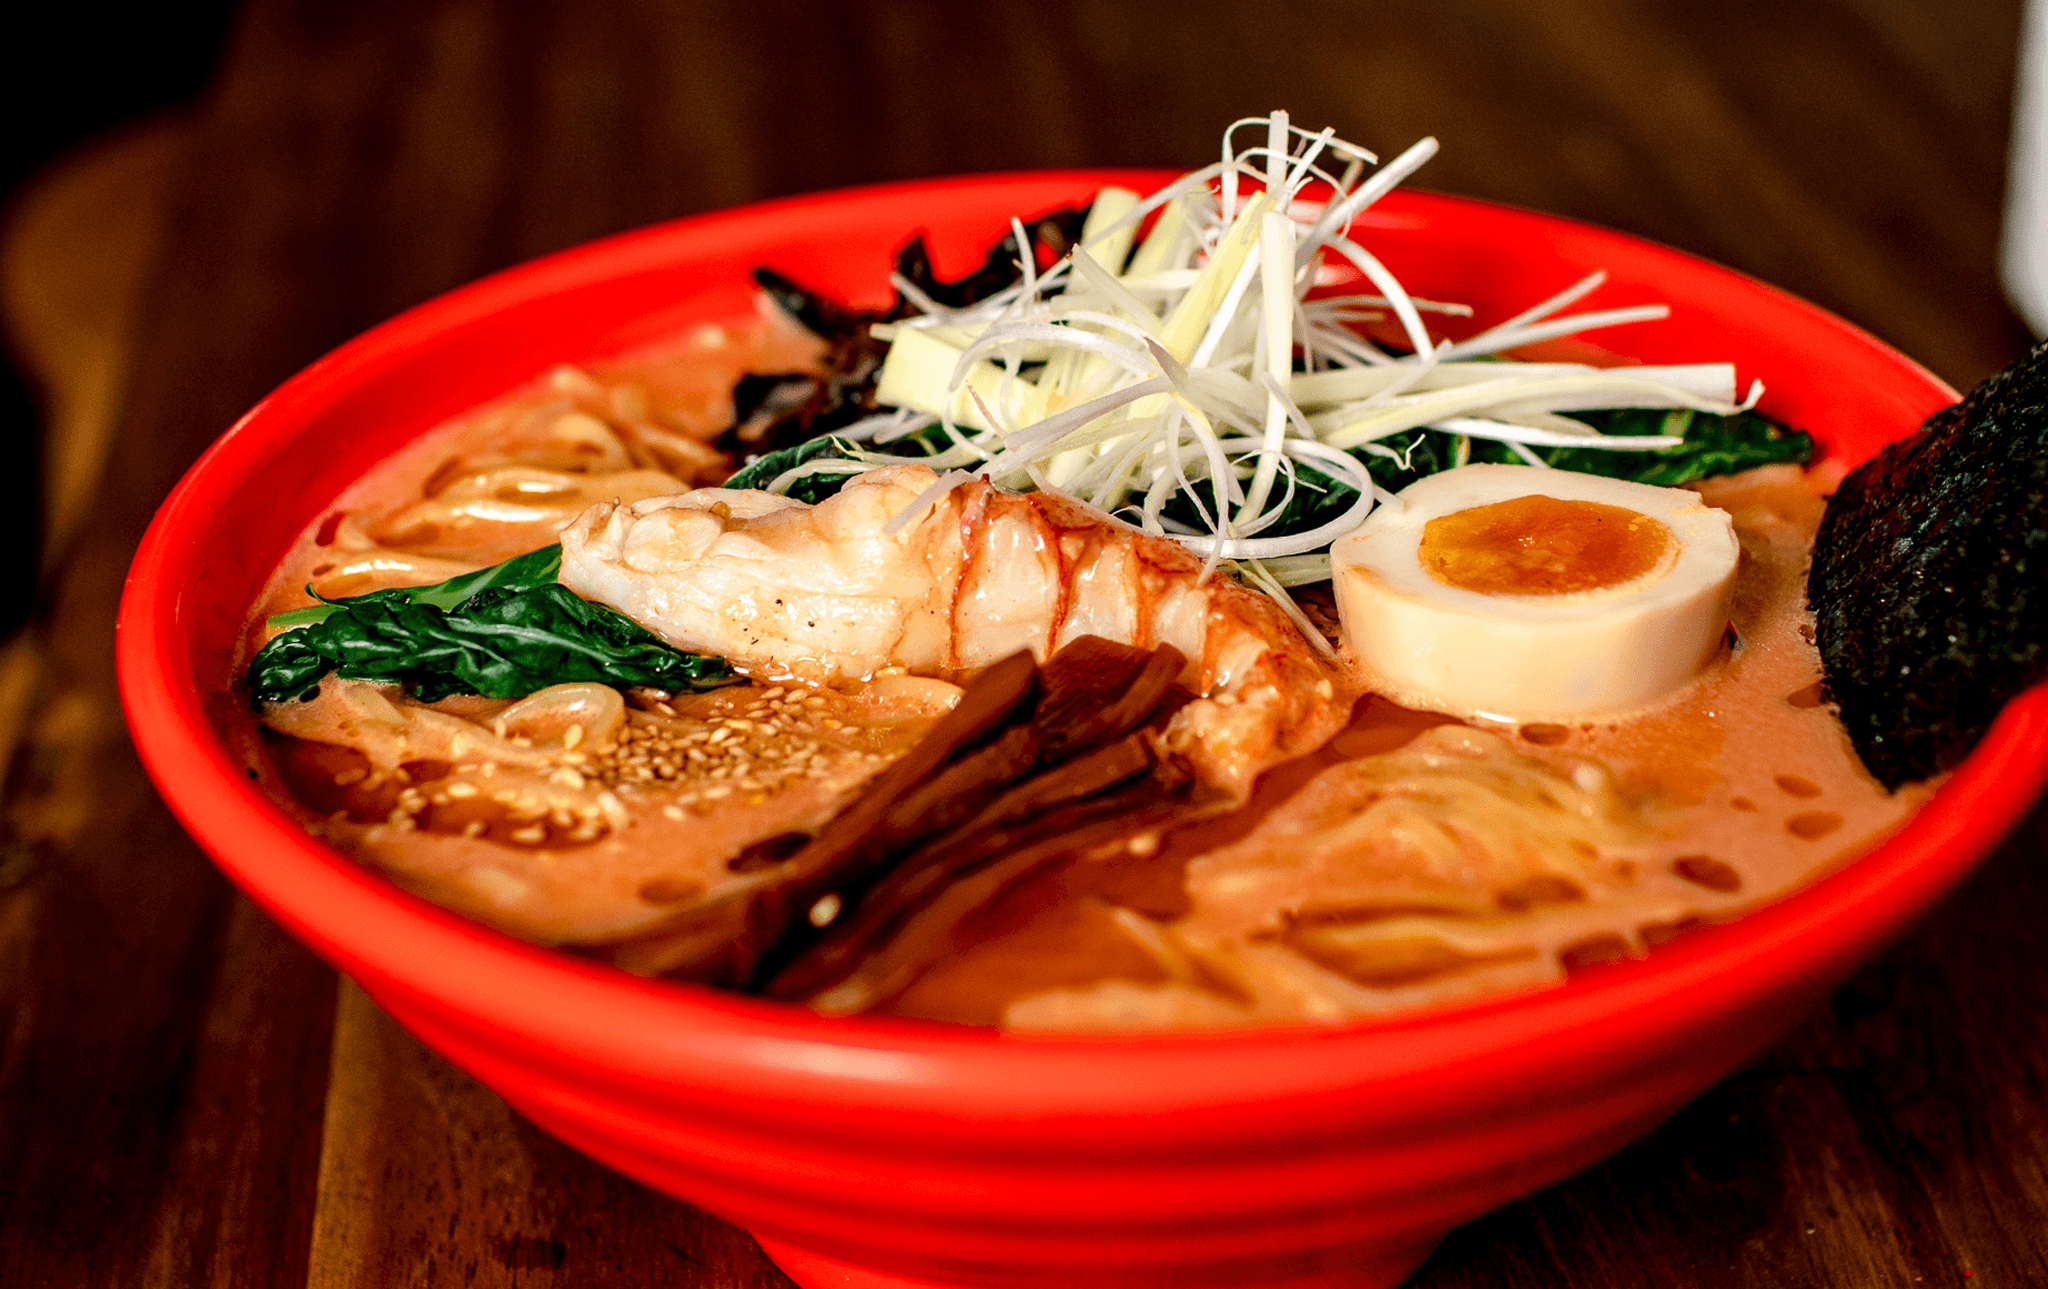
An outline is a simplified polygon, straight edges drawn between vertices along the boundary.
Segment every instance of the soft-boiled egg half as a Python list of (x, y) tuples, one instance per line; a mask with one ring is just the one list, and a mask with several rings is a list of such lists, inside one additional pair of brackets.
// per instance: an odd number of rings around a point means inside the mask
[(1479, 464), (1437, 473), (1409, 486), (1331, 548), (1333, 580), (1346, 645), (1390, 696), (1417, 706), (1516, 720), (1578, 718), (1646, 707), (1684, 684), (1716, 654), (1724, 637), (1739, 549), (1730, 518), (1692, 492), (1539, 467)]

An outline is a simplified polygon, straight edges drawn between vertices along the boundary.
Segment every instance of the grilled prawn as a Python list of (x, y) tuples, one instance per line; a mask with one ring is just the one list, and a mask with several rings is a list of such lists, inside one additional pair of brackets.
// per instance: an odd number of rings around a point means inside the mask
[(1170, 643), (1189, 660), (1180, 682), (1198, 697), (1175, 717), (1167, 737), (1209, 782), (1243, 796), (1261, 769), (1318, 745), (1342, 726), (1352, 683), (1271, 601), (1221, 576), (1203, 577), (1201, 561), (1180, 547), (1055, 495), (1012, 495), (975, 480), (929, 499), (938, 477), (926, 467), (906, 464), (868, 472), (815, 506), (765, 492), (711, 488), (634, 502), (592, 506), (563, 533), (562, 583), (627, 614), (681, 649), (718, 654), (751, 671), (818, 682), (900, 666), (921, 674), (970, 672), (1026, 647), (1042, 660), (1068, 641), (1090, 633), (1144, 648)]

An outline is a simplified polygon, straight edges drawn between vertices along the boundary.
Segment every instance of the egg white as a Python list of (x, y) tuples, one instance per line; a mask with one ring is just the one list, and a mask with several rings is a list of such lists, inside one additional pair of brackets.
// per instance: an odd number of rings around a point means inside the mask
[[(1413, 483), (1331, 548), (1333, 581), (1346, 647), (1390, 696), (1415, 706), (1524, 721), (1607, 716), (1648, 706), (1684, 685), (1717, 653), (1726, 630), (1739, 549), (1730, 517), (1691, 492), (1539, 467), (1481, 464), (1445, 471)], [(1532, 495), (1618, 506), (1651, 517), (1667, 527), (1672, 544), (1656, 568), (1620, 584), (1566, 594), (1491, 594), (1449, 585), (1430, 574), (1419, 558), (1423, 526), (1439, 516)]]

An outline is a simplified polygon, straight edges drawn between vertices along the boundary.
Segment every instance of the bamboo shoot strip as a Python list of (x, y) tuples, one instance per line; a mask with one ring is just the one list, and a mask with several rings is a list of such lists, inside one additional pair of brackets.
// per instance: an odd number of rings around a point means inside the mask
[(908, 912), (920, 906), (962, 870), (984, 858), (982, 845), (999, 830), (1108, 790), (1151, 768), (1157, 760), (1152, 740), (1143, 730), (1047, 771), (1005, 792), (968, 822), (926, 843), (894, 867), (818, 940), (775, 976), (768, 992), (778, 997), (803, 998), (821, 991), (850, 972), (859, 958), (884, 942)]
[[(974, 815), (987, 797), (1001, 790), (1001, 786), (1026, 774), (1037, 762), (1042, 752), (1042, 739), (1029, 723), (1008, 728), (988, 743), (957, 758), (899, 797), (877, 826), (872, 840), (875, 850), (894, 849), (950, 827)], [(841, 891), (843, 901), (850, 893)]]
[[(1122, 791), (1077, 803), (1040, 819), (989, 835), (978, 856), (990, 861), (956, 876), (929, 902), (911, 911), (878, 951), (861, 959), (847, 977), (807, 997), (813, 1007), (829, 1015), (871, 1010), (897, 996), (934, 963), (963, 947), (957, 932), (966, 919), (1033, 874), (1059, 860), (1121, 846), (1134, 834), (1199, 818), (1226, 805), (1192, 806), (1180, 791), (1147, 780)], [(777, 978), (774, 996), (790, 997)]]
[[(793, 940), (776, 951), (792, 963), (773, 978), (778, 996), (804, 996), (839, 976), (879, 929), (926, 899), (942, 882), (987, 860), (992, 839), (1000, 852), (1019, 829), (1033, 830), (1049, 819), (1068, 818), (1058, 811), (1151, 769), (1175, 790), (1188, 777), (1177, 768), (1160, 765), (1154, 730), (1177, 706), (1167, 696), (1185, 661), (1178, 651), (1165, 645), (1149, 653), (1094, 637), (1082, 637), (1057, 653), (1042, 674), (1043, 695), (1028, 725), (999, 738), (990, 749), (1016, 742), (1040, 748), (1044, 770), (1004, 791), (1000, 782), (962, 775), (973, 795), (963, 791), (948, 805), (905, 798), (889, 821), (897, 830), (893, 849), (910, 854), (888, 866), (866, 891), (839, 891), (846, 908), (814, 946), (804, 947), (805, 928), (793, 927)], [(970, 756), (928, 784), (936, 797), (938, 785), (978, 760)], [(912, 833), (906, 827), (913, 819), (922, 825)]]
[[(1186, 661), (1176, 649), (1163, 645), (1151, 653), (1089, 635), (1064, 646), (1040, 672), (1040, 698), (1029, 720), (953, 762), (904, 794), (866, 832), (868, 862), (830, 893), (838, 899), (838, 922), (865, 905), (872, 884), (892, 876), (894, 864), (880, 858), (885, 852), (901, 857), (949, 828), (962, 842), (1008, 816), (991, 813), (1002, 799), (1027, 800), (1031, 785), (1049, 776), (1057, 780), (1046, 803), (1061, 799), (1057, 783), (1093, 782), (1086, 777), (1060, 780), (1058, 767), (1027, 778), (1034, 765), (1049, 766), (1128, 734), (1139, 725), (1179, 705), (1166, 703), (1168, 691)], [(800, 953), (815, 934), (810, 926), (792, 921), (784, 940), (767, 956), (770, 964), (785, 962)], [(1127, 777), (1153, 762), (1150, 751), (1118, 777)], [(836, 818), (826, 831), (842, 827)]]
[[(770, 974), (764, 967), (789, 959), (813, 934), (809, 915), (822, 899), (838, 910), (854, 909), (892, 854), (908, 854), (927, 838), (977, 818), (987, 827), (993, 802), (1017, 796), (1003, 788), (1027, 776), (1034, 767), (1124, 735), (1160, 709), (1184, 659), (1169, 647), (1150, 653), (1086, 636), (1062, 649), (1041, 677), (1022, 653), (982, 673), (956, 707), (926, 738), (794, 854), (768, 858), (748, 871), (762, 873), (762, 881), (725, 900), (683, 912), (654, 930), (612, 947), (613, 962), (629, 970), (739, 985)], [(1080, 780), (1054, 780), (1047, 802), (1058, 800), (1061, 782), (1093, 783), (1084, 772)], [(1148, 752), (1142, 763), (1119, 773), (1119, 779), (1152, 763)], [(1034, 691), (1047, 696), (1028, 711)]]
[(872, 784), (802, 849), (785, 861), (776, 877), (730, 898), (690, 909), (656, 941), (623, 946), (614, 959), (631, 970), (654, 970), (691, 979), (742, 986), (752, 981), (764, 954), (820, 899), (856, 882), (867, 867), (879, 859), (880, 826), (897, 802), (960, 751), (984, 741), (1036, 692), (1039, 671), (1028, 651), (1016, 653), (985, 670), (967, 689), (955, 707), (907, 754), (873, 780)]
[(1084, 751), (1121, 736), (1144, 721), (1161, 702), (1186, 661), (1177, 649), (1165, 645), (1147, 654), (1089, 635), (1067, 645), (1047, 664), (1046, 692), (1033, 719), (1033, 726), (1043, 734), (1045, 760), (1052, 761)]

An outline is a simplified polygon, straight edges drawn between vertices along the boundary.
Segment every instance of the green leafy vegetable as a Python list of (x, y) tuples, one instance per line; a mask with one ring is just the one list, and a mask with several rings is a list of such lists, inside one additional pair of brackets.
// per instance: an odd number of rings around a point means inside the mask
[[(812, 505), (838, 492), (853, 476), (878, 467), (875, 448), (837, 435), (828, 435), (755, 457), (724, 482), (723, 487), (774, 491)], [(886, 446), (888, 456), (911, 460), (935, 454), (945, 439), (938, 427), (929, 428), (893, 441)], [(785, 475), (807, 465), (816, 467), (793, 476), (780, 490), (774, 486)]]
[(329, 601), (273, 615), (266, 622), (274, 628), (293, 628), (323, 621), (356, 600), (397, 599), (445, 610), (452, 610), (488, 586), (517, 591), (554, 583), (558, 577), (562, 552), (559, 544), (553, 544), (474, 572), (431, 585), (389, 589), (350, 599)]
[(827, 435), (762, 455), (751, 460), (722, 484), (724, 488), (768, 490), (781, 476), (798, 467), (814, 462), (847, 462), (845, 467), (815, 470), (798, 476), (787, 485), (783, 495), (812, 504), (834, 494), (853, 474), (871, 468), (863, 464), (854, 469), (853, 453), (860, 450), (860, 444), (838, 436)]
[[(1690, 409), (1623, 408), (1568, 413), (1573, 418), (1611, 436), (1683, 435), (1685, 442), (1668, 448), (1634, 452), (1569, 448), (1537, 448), (1532, 451), (1549, 466), (1665, 487), (1782, 462), (1803, 464), (1811, 458), (1813, 442), (1808, 434), (1793, 430), (1753, 410), (1724, 416)], [(1473, 442), (1473, 461), (1517, 463), (1521, 460), (1505, 444)]]
[[(1625, 408), (1571, 413), (1572, 417), (1610, 436), (1682, 435), (1685, 441), (1669, 448), (1631, 451), (1570, 448), (1533, 448), (1532, 453), (1552, 467), (1666, 487), (1780, 462), (1805, 463), (1812, 454), (1812, 439), (1752, 410), (1725, 416), (1685, 409)], [(1390, 455), (1355, 449), (1379, 489), (1395, 493), (1421, 478), (1458, 465), (1456, 436), (1433, 430), (1411, 430), (1379, 442)], [(1279, 536), (1308, 531), (1339, 516), (1355, 500), (1353, 488), (1307, 465), (1296, 465), (1295, 490), (1280, 518), (1261, 536)], [(1471, 440), (1467, 449), (1470, 462), (1524, 464), (1523, 459), (1504, 443)], [(1162, 513), (1191, 528), (1199, 525), (1199, 516), (1183, 495), (1175, 495)]]
[(616, 610), (585, 600), (557, 582), (561, 547), (551, 546), (433, 586), (389, 589), (331, 601), (271, 618), (271, 625), (294, 627), (265, 644), (251, 661), (247, 677), (254, 697), (271, 702), (307, 697), (330, 669), (345, 678), (406, 683), (418, 699), (429, 702), (458, 693), (515, 699), (555, 684), (584, 681), (676, 691), (710, 689), (737, 679), (722, 659), (679, 652)]

